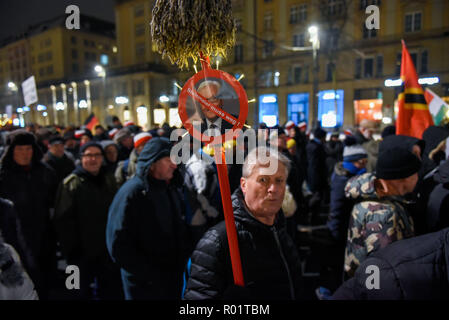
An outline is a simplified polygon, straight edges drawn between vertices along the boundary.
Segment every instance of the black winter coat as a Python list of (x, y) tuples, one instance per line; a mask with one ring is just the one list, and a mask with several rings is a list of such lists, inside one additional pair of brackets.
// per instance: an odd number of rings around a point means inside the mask
[(220, 223), (209, 230), (201, 239), (191, 257), (191, 272), (188, 281), (184, 298), (188, 300), (219, 299), (291, 300), (299, 298), (301, 287), (300, 264), (296, 248), (286, 231), (285, 222), (282, 211), (280, 211), (273, 226), (268, 226), (258, 221), (248, 212), (244, 203), (242, 191), (239, 187), (232, 197), (235, 221), (245, 284), (244, 288), (234, 286), (230, 256), (225, 226), (225, 222)]
[(25, 169), (15, 163), (12, 159), (12, 150), (10, 147), (6, 152), (5, 156), (2, 160), (0, 171), (0, 197), (5, 198), (13, 202), (19, 218), (26, 243), (32, 254), (37, 259), (48, 246), (47, 237), (50, 226), (50, 208), (53, 208), (54, 198), (57, 186), (56, 177), (54, 171), (47, 165), (37, 159), (33, 159), (33, 163), (29, 169)]
[(183, 218), (184, 213), (183, 195), (181, 189), (182, 181), (175, 170), (175, 176), (168, 185), (165, 181), (149, 178), (149, 169), (157, 157), (159, 144), (169, 143), (168, 139), (154, 138), (146, 144), (139, 157), (136, 175), (125, 183), (118, 191), (110, 207), (106, 233), (107, 248), (112, 258), (121, 269), (123, 285), (126, 299), (164, 299), (175, 300), (181, 298), (183, 281), (183, 271), (190, 253), (189, 239)]
[(307, 179), (310, 190), (314, 193), (323, 191), (326, 187), (328, 183), (327, 182), (326, 157), (326, 153), (323, 145), (312, 139), (307, 146), (308, 170)]
[(112, 174), (106, 173), (103, 167), (97, 177), (92, 175), (79, 166), (60, 184), (56, 198), (54, 223), (60, 242), (62, 251), (69, 264), (88, 263), (97, 260), (106, 262), (109, 258), (106, 247), (105, 233), (109, 207), (117, 190), (115, 178)]
[[(381, 250), (374, 253), (359, 266), (354, 277), (347, 281), (333, 295), (334, 300), (422, 300), (449, 299), (449, 228), (442, 231), (395, 242)], [(376, 284), (373, 277), (375, 273), (367, 267), (374, 266), (379, 268), (379, 289), (368, 289), (365, 283)]]
[(57, 158), (48, 151), (44, 157), (44, 162), (48, 164), (56, 173), (56, 179), (58, 184), (64, 180), (75, 168), (74, 159), (69, 158), (73, 156), (68, 152), (64, 154), (62, 158)]
[(15, 211), (13, 203), (9, 200), (0, 198), (0, 237), (2, 237), (4, 241), (14, 247), (19, 255), (22, 261), (25, 268), (32, 268), (36, 265), (33, 257), (32, 257), (31, 253), (27, 247), (25, 239), (23, 235), (20, 222), (18, 218), (17, 212)]

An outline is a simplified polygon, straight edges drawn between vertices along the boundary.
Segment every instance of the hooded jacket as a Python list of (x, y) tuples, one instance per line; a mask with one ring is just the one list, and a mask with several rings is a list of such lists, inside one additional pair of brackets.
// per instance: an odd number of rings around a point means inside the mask
[(369, 254), (378, 250), (393, 242), (414, 236), (414, 226), (412, 218), (404, 208), (405, 200), (401, 197), (387, 197), (379, 198), (376, 192), (374, 184), (376, 178), (372, 173), (367, 173), (362, 175), (351, 178), (346, 185), (345, 190), (346, 197), (350, 198), (357, 202), (353, 208), (349, 223), (347, 242), (345, 254), (345, 271), (349, 276), (353, 276), (356, 269), (366, 258)]
[[(396, 242), (381, 250), (374, 253), (361, 264), (354, 277), (342, 285), (333, 295), (333, 299), (338, 300), (449, 300), (449, 294), (449, 228), (442, 231)], [(379, 287), (371, 290), (365, 285), (372, 282), (373, 266), (377, 267), (379, 271)]]
[(232, 202), (245, 284), (244, 288), (234, 286), (225, 222), (220, 223), (209, 230), (199, 242), (191, 258), (191, 272), (188, 280), (184, 298), (188, 300), (223, 299), (292, 300), (300, 298), (301, 282), (301, 274), (299, 258), (294, 243), (286, 232), (284, 214), (279, 210), (273, 227), (266, 225), (255, 219), (248, 211), (244, 203), (243, 194), (240, 188), (233, 193)]
[(110, 206), (106, 234), (107, 248), (112, 258), (121, 269), (122, 279), (126, 299), (180, 299), (182, 291), (182, 274), (190, 250), (189, 245), (190, 240), (186, 233), (186, 227), (183, 220), (184, 212), (183, 195), (181, 189), (182, 183), (177, 169), (169, 184), (164, 181), (155, 179), (149, 176), (151, 165), (160, 159), (170, 154), (171, 144), (167, 138), (154, 138), (145, 145), (138, 159), (136, 176), (127, 181), (119, 190)]

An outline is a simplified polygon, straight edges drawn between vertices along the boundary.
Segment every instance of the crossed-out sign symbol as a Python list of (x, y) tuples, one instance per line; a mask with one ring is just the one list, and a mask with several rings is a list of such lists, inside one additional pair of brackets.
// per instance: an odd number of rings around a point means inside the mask
[[(207, 69), (197, 73), (188, 80), (184, 86), (179, 97), (179, 102), (178, 111), (180, 118), (183, 123), (185, 128), (189, 131), (190, 135), (194, 137), (201, 137), (201, 141), (210, 144), (214, 144), (214, 140), (218, 140), (216, 142), (221, 143), (233, 139), (243, 126), (246, 120), (248, 113), (248, 102), (246, 92), (240, 83), (232, 76), (224, 71), (213, 69)], [(238, 118), (236, 118), (224, 110), (209, 101), (195, 89), (195, 85), (204, 79), (212, 79), (210, 78), (220, 79), (226, 82), (236, 93), (238, 97), (240, 110)], [(189, 118), (186, 108), (188, 96), (218, 116), (224, 121), (228, 122), (233, 126), (231, 130), (217, 137), (210, 136), (201, 132), (198, 132)]]

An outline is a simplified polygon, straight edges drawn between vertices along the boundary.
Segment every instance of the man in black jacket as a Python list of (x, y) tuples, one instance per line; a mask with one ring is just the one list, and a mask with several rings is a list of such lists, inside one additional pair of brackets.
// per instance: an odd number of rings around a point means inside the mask
[(220, 223), (209, 230), (201, 239), (191, 257), (191, 270), (184, 297), (189, 300), (218, 299), (253, 299), (262, 300), (271, 299), (292, 300), (300, 298), (300, 268), (299, 259), (293, 242), (286, 232), (285, 221), (281, 208), (284, 196), (290, 164), (289, 160), (275, 150), (259, 147), (250, 152), (245, 160), (241, 182), (241, 187), (235, 191), (232, 198), (234, 213), (245, 287), (234, 286), (225, 222)]
[(107, 248), (112, 258), (121, 269), (122, 281), (126, 300), (176, 300), (181, 298), (183, 281), (183, 272), (190, 250), (186, 226), (183, 219), (184, 213), (183, 193), (181, 189), (182, 180), (177, 168), (170, 158), (171, 142), (165, 138), (152, 138), (145, 146), (138, 158), (136, 175), (125, 183), (117, 193), (110, 207), (106, 232)]
[(55, 258), (55, 245), (49, 237), (51, 228), (50, 217), (50, 209), (53, 208), (54, 196), (57, 186), (55, 173), (48, 165), (42, 162), (42, 151), (38, 146), (34, 135), (24, 130), (16, 130), (8, 136), (9, 144), (0, 162), (0, 196), (12, 201), (15, 205), (26, 243), (36, 262), (36, 266), (27, 271), (35, 284), (39, 295), (42, 299), (46, 299), (48, 280), (54, 270), (52, 264)]
[(64, 150), (64, 138), (56, 136), (49, 139), (48, 151), (45, 155), (43, 160), (55, 171), (58, 185), (66, 177), (75, 169), (74, 158), (69, 152)]
[(326, 131), (320, 128), (314, 129), (314, 139), (309, 141), (306, 149), (307, 151), (308, 166), (307, 175), (307, 180), (312, 196), (309, 202), (309, 208), (311, 212), (310, 223), (316, 223), (318, 218), (320, 206), (328, 186), (326, 166), (326, 154), (324, 146), (326, 135)]
[[(115, 178), (111, 172), (107, 172), (102, 166), (104, 155), (102, 147), (99, 143), (91, 141), (82, 146), (80, 150), (81, 162), (75, 169), (60, 185), (56, 198), (54, 221), (60, 242), (62, 251), (69, 264), (78, 265), (81, 274), (80, 289), (76, 298), (87, 299), (123, 299), (119, 270), (112, 262), (107, 251), (104, 232), (106, 228), (109, 207), (117, 190)], [(97, 288), (95, 296), (89, 285), (96, 282)]]
[(448, 264), (449, 258), (449, 228), (442, 231), (396, 242), (374, 253), (361, 264), (357, 270), (354, 277), (343, 284), (333, 295), (333, 299), (339, 300), (449, 300)]

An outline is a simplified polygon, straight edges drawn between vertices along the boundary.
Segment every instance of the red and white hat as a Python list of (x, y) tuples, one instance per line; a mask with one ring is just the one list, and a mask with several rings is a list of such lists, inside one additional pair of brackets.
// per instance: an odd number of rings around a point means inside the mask
[(115, 135), (119, 130), (118, 128), (115, 128), (111, 130), (108, 132), (110, 138), (113, 139)]
[(124, 127), (135, 125), (136, 124), (132, 121), (128, 121), (124, 123)]
[(307, 127), (307, 126), (306, 122), (302, 122), (298, 124), (298, 128), (303, 128)]
[(85, 133), (85, 130), (76, 130), (74, 134), (74, 135), (76, 139), (80, 139)]
[(295, 123), (291, 120), (287, 122), (285, 126), (285, 129), (288, 130), (289, 130), (295, 127)]
[(349, 129), (347, 129), (342, 132), (347, 136), (352, 136), (353, 134), (351, 130)]
[(134, 147), (136, 148), (150, 140), (152, 137), (151, 133), (143, 132), (141, 133), (140, 133), (135, 136), (134, 137)]

